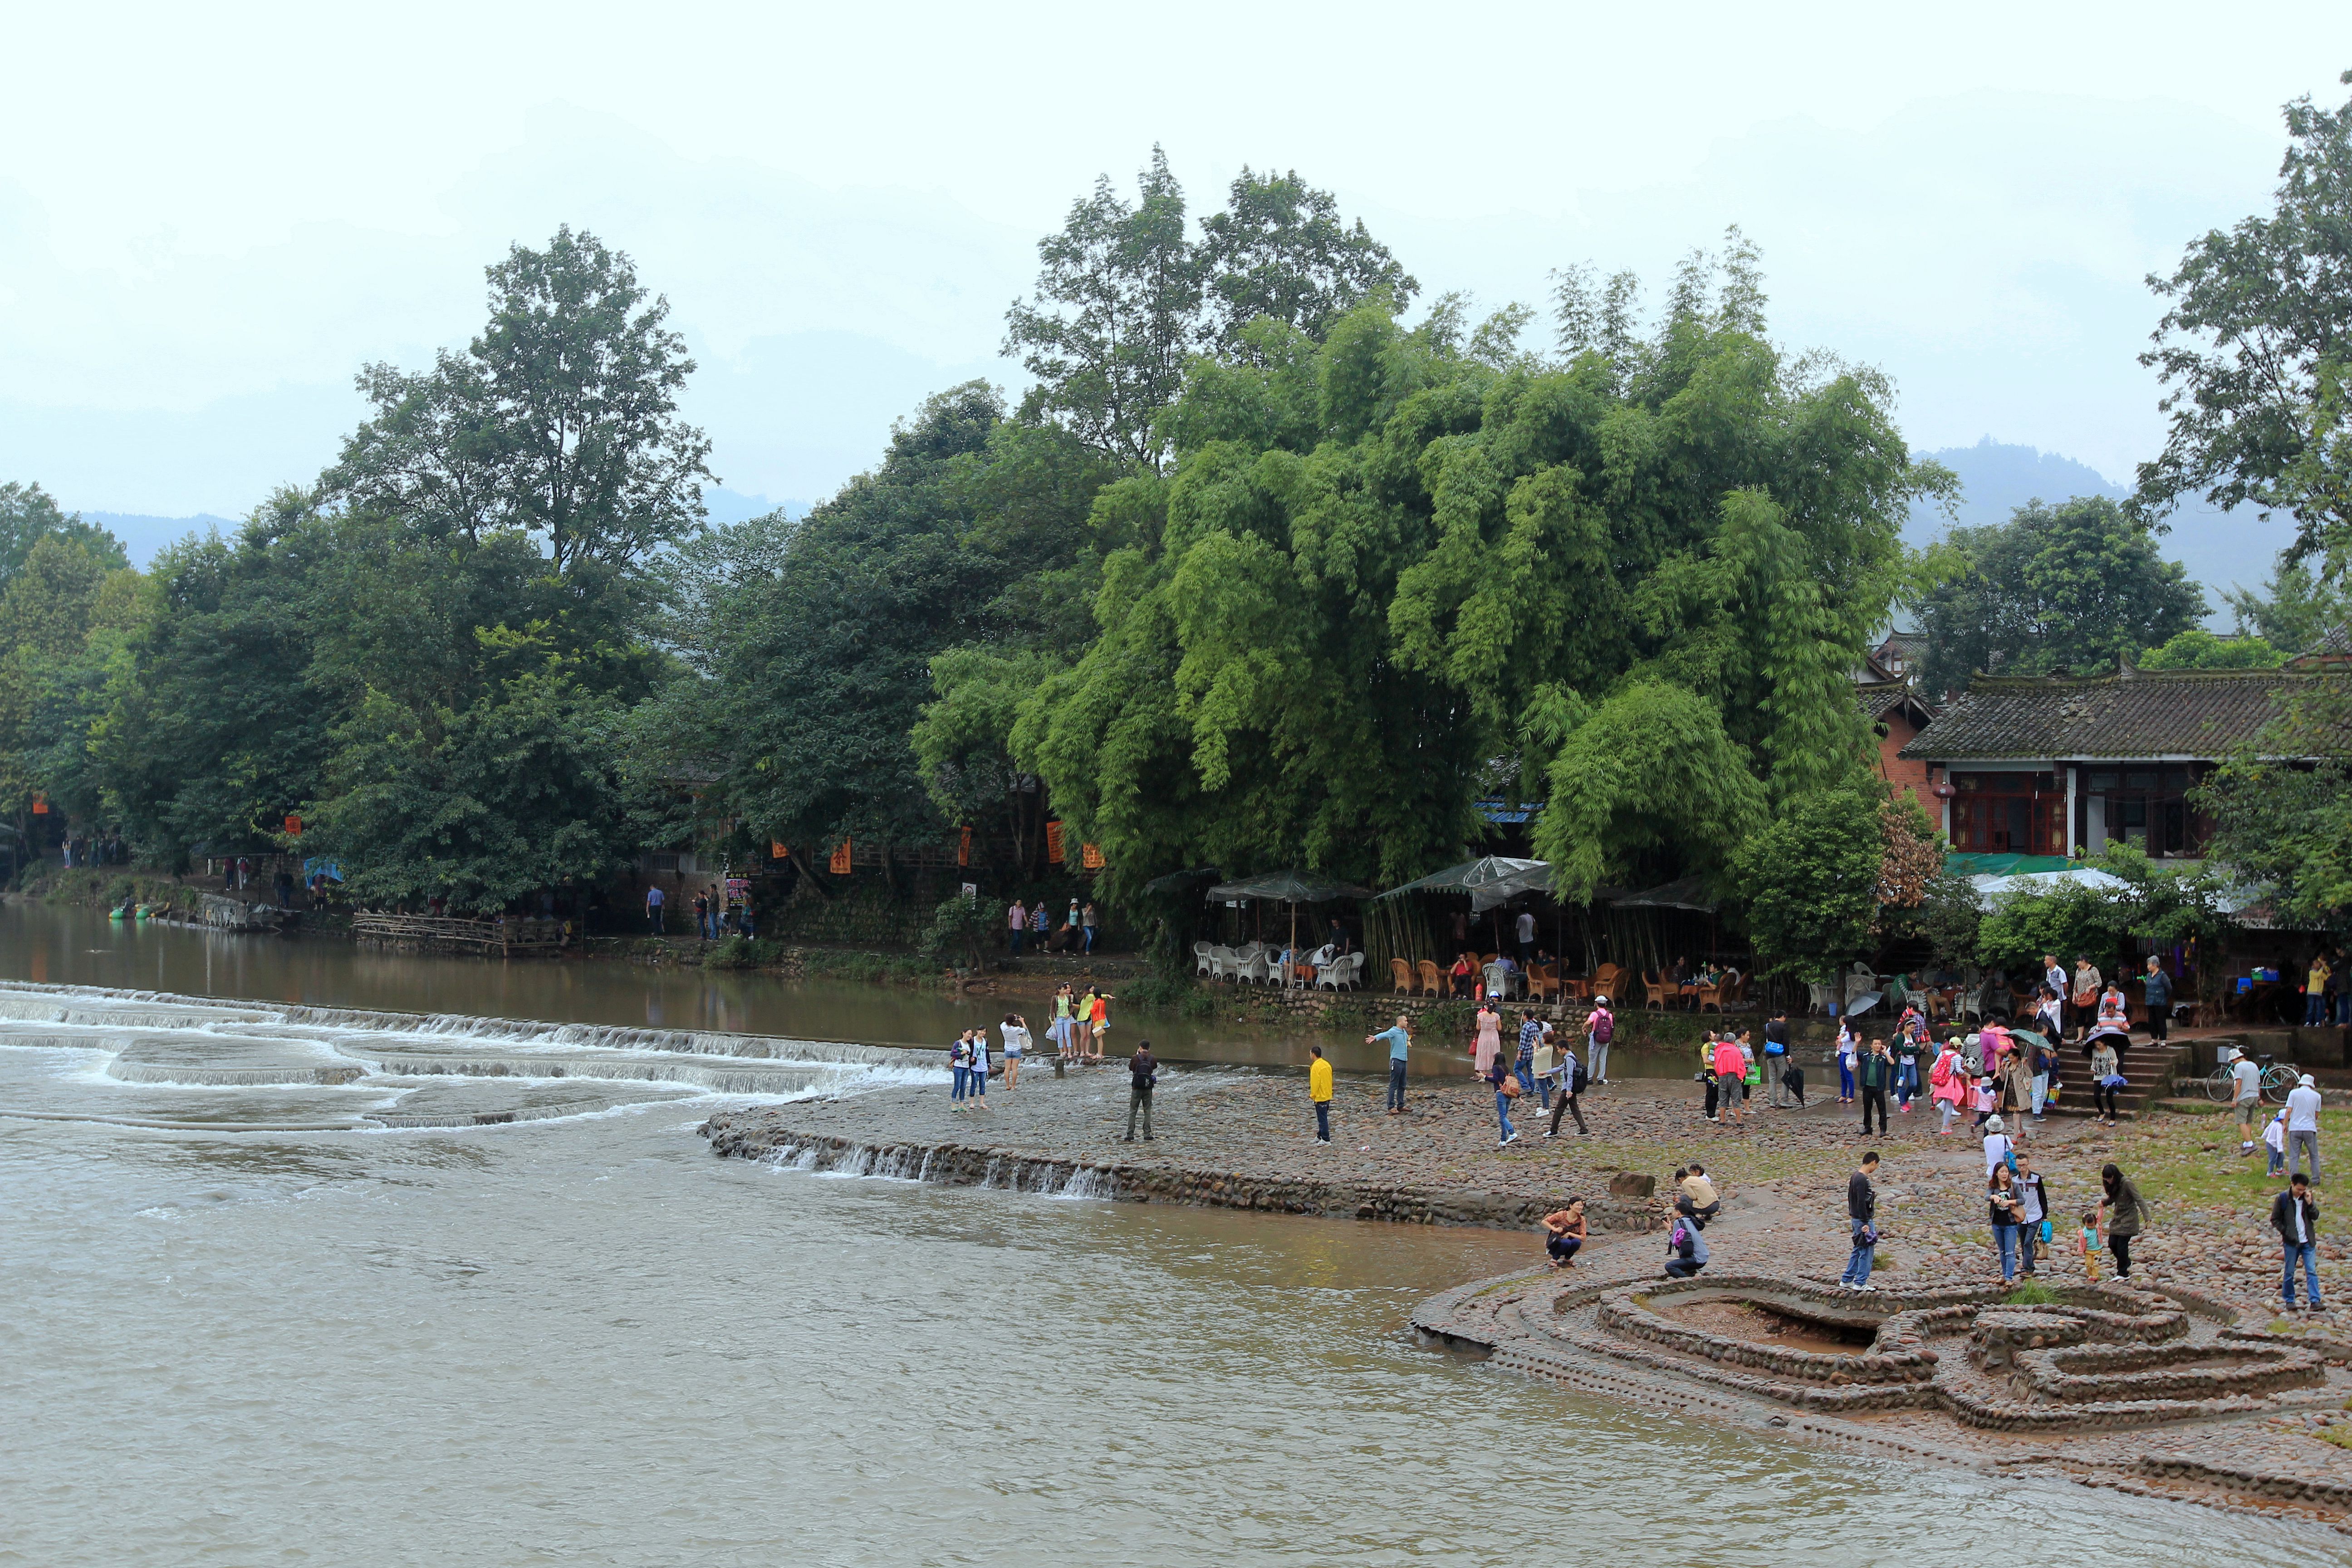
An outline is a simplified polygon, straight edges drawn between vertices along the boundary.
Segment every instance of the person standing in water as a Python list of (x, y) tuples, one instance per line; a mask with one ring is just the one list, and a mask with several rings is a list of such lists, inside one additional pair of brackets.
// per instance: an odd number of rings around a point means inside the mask
[(1367, 1046), (1385, 1042), (1389, 1050), (1389, 1079), (1386, 1113), (1392, 1116), (1402, 1114), (1405, 1106), (1405, 1086), (1411, 1040), (1406, 1015), (1398, 1015), (1391, 1030), (1366, 1037)]
[(1031, 1042), (1024, 1017), (1017, 1014), (1007, 1014), (1001, 1027), (1003, 1043), (1005, 1089), (1009, 1092), (1015, 1089), (1019, 1070), (1026, 1049)]
[(1482, 1078), (1490, 1078), (1498, 1058), (1500, 1047), (1499, 1035), (1500, 1016), (1491, 997), (1481, 1004), (1475, 1019), (1474, 1073)]
[(1156, 1085), (1156, 1059), (1151, 1052), (1150, 1040), (1141, 1040), (1129, 1062), (1131, 1087), (1126, 1142), (1135, 1142), (1137, 1119), (1140, 1112), (1143, 1141), (1153, 1141), (1151, 1116), (1153, 1092)]

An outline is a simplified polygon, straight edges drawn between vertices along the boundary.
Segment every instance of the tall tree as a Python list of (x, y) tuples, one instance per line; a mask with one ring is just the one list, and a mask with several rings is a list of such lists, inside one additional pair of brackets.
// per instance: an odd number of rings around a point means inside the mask
[(2237, 636), (2253, 635), (2289, 656), (2311, 650), (2331, 633), (2352, 619), (2352, 595), (2340, 585), (2324, 584), (2309, 564), (2291, 560), (2284, 552), (2265, 582), (2254, 588), (2233, 587), (2221, 591), (2221, 598), (2231, 613)]
[(1964, 689), (1972, 672), (1995, 669), (2003, 674), (2038, 674), (2063, 668), (2084, 672), (2111, 667), (2192, 626), (2207, 612), (2203, 595), (2179, 564), (2161, 559), (2148, 528), (2106, 497), (2082, 497), (2052, 507), (2037, 500), (2019, 509), (2006, 525), (1955, 530), (1932, 556), (1935, 583), (1918, 607), (1929, 646), (1920, 679), (1930, 691)]
[[(1567, 870), (1571, 895), (1614, 874), (1670, 876), (1722, 859), (1780, 802), (1861, 777), (1869, 748), (1849, 679), (1900, 578), (1899, 525), (1910, 499), (1937, 477), (1911, 464), (1889, 421), (1885, 384), (1865, 374), (1812, 377), (1749, 331), (1706, 314), (1669, 319), (1622, 374), (1596, 356), (1547, 371), (1507, 352), (1508, 325), (1464, 344), (1458, 305), (1408, 332), (1378, 299), (1342, 317), (1322, 343), (1266, 322), (1249, 362), (1200, 361), (1168, 426), (1179, 446), (1170, 476), (1114, 485), (1097, 500), (1097, 523), (1129, 542), (1108, 556), (1097, 604), (1100, 640), (1022, 701), (1011, 753), (1046, 779), (1056, 809), (1107, 852), (1116, 887), (1205, 861), (1237, 871), (1303, 863), (1361, 879), (1402, 879), (1454, 857), (1485, 832), (1473, 802), (1496, 756), (1515, 763), (1522, 794), (1550, 802), (1536, 828), (1538, 851)], [(1651, 761), (1684, 766), (1675, 779), (1633, 776)]]
[(1231, 184), (1225, 210), (1202, 218), (1201, 251), (1211, 312), (1206, 336), (1219, 352), (1230, 355), (1244, 352), (1243, 329), (1258, 317), (1271, 317), (1320, 342), (1339, 317), (1374, 293), (1386, 293), (1402, 308), (1420, 287), (1358, 218), (1350, 227), (1339, 216), (1335, 196), (1307, 184), (1297, 173), (1257, 174), (1245, 165)]
[(2168, 390), (2160, 405), (2170, 423), (2164, 451), (2139, 468), (2135, 507), (2144, 518), (2160, 518), (2187, 495), (2201, 492), (2218, 508), (2249, 504), (2294, 515), (2299, 525), (2298, 552), (2327, 552), (2338, 564), (2352, 538), (2352, 425), (2346, 421), (2347, 331), (2352, 331), (2352, 102), (2334, 110), (2316, 108), (2307, 96), (2284, 107), (2289, 140), (2272, 215), (2246, 217), (2227, 233), (2212, 230), (2191, 244), (2172, 277), (2147, 280), (2169, 303), (2142, 363), (2156, 368)]
[(38, 483), (0, 482), (0, 586), (14, 578), (38, 542), (48, 537), (61, 538), (81, 546), (102, 569), (127, 567), (128, 557), (120, 541), (102, 526), (84, 521), (78, 513), (66, 514)]
[(384, 363), (366, 367), (357, 383), (377, 412), (352, 435), (322, 483), (331, 498), (411, 520), (423, 530), (476, 539), (496, 527), (514, 528), (543, 540), (560, 573), (588, 563), (624, 566), (690, 531), (700, 521), (709, 440), (677, 416), (677, 397), (695, 366), (679, 334), (667, 327), (667, 298), (649, 299), (628, 257), (562, 226), (544, 251), (514, 245), (506, 259), (488, 268), (490, 321), (462, 355), (442, 351), (432, 371), (408, 374)]
[(1185, 359), (1196, 345), (1202, 286), (1202, 261), (1188, 235), (1185, 197), (1157, 144), (1132, 205), (1122, 199), (1105, 174), (1088, 197), (1075, 202), (1061, 231), (1040, 239), (1037, 295), (1009, 307), (1004, 353), (1016, 356), (1037, 381), (1024, 399), (1024, 416), (1055, 420), (1113, 459), (1157, 471), (1166, 450), (1158, 418), (1180, 390)]

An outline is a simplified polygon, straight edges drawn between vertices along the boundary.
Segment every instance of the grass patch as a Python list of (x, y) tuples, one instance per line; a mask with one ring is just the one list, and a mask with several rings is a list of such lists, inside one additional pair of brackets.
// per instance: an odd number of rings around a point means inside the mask
[(2048, 1287), (2036, 1283), (2027, 1283), (2018, 1287), (2003, 1298), (2004, 1303), (2011, 1306), (2032, 1307), (2053, 1305), (2059, 1301), (2058, 1296)]
[(800, 972), (807, 977), (878, 982), (926, 980), (937, 978), (943, 965), (938, 961), (913, 954), (816, 949), (799, 950)]
[[(2202, 1118), (2158, 1118), (2139, 1123), (2121, 1137), (2113, 1157), (2131, 1177), (2144, 1196), (2158, 1205), (2157, 1223), (2163, 1223), (2162, 1205), (2187, 1208), (2222, 1208), (2257, 1217), (2267, 1213), (2270, 1200), (2286, 1186), (2286, 1177), (2266, 1175), (2266, 1149), (2258, 1142), (2252, 1155), (2240, 1155), (2235, 1121), (2229, 1122), (2227, 1136), (2217, 1136), (2214, 1125)], [(2324, 1109), (2320, 1114), (2323, 1159), (2339, 1150), (2352, 1149), (2352, 1110)], [(2324, 1223), (2334, 1218), (2331, 1209), (2322, 1208)]]
[(2315, 1435), (2322, 1440), (2346, 1449), (2352, 1449), (2352, 1428), (2335, 1426), (2317, 1428)]

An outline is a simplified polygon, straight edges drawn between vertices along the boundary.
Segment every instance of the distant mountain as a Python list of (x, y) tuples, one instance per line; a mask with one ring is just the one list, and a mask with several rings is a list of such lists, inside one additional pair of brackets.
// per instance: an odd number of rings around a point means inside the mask
[(105, 527), (123, 543), (131, 564), (143, 570), (162, 549), (191, 534), (204, 534), (215, 530), (232, 535), (241, 525), (238, 521), (208, 514), (182, 517), (169, 517), (84, 510), (79, 514), (84, 521)]
[[(2130, 493), (2130, 486), (2115, 482), (2083, 462), (2027, 446), (1999, 443), (1987, 435), (1972, 447), (1947, 448), (1922, 454), (1952, 469), (1961, 479), (1962, 493), (1955, 512), (1959, 526), (1982, 526), (2006, 521), (2017, 509), (2036, 499), (2053, 503), (2081, 496), (2102, 495), (2120, 500)], [(2162, 555), (2183, 563), (2189, 576), (2207, 587), (2209, 608), (2221, 609), (2219, 589), (2231, 586), (2256, 587), (2266, 579), (2278, 553), (2293, 541), (2293, 523), (2275, 515), (2266, 521), (2249, 507), (2224, 514), (2192, 503), (2177, 511), (2158, 543)], [(1904, 533), (1915, 546), (1941, 536), (1948, 525), (1944, 514), (1935, 507), (1916, 506)], [(2227, 616), (2209, 617), (2218, 626), (2226, 626)]]
[(703, 498), (709, 523), (716, 525), (729, 525), (780, 510), (788, 518), (795, 520), (805, 515), (809, 509), (807, 503), (798, 500), (771, 501), (766, 496), (745, 494), (721, 488), (705, 490)]

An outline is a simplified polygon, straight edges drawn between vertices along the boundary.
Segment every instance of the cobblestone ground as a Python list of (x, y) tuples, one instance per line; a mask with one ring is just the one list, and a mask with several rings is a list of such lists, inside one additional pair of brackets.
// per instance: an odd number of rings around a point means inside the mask
[[(1118, 1061), (1054, 1079), (1050, 1063), (1030, 1063), (1013, 1092), (994, 1081), (982, 1109), (956, 1110), (944, 1086), (899, 1089), (760, 1111), (782, 1131), (877, 1142), (909, 1141), (1065, 1159), (1140, 1162), (1258, 1176), (1326, 1178), (1547, 1199), (1602, 1191), (1616, 1172), (1654, 1174), (1663, 1187), (1675, 1166), (1700, 1160), (1727, 1198), (1718, 1247), (1727, 1265), (1837, 1273), (1847, 1254), (1844, 1184), (1865, 1144), (1857, 1110), (1817, 1098), (1808, 1110), (1748, 1107), (1739, 1122), (1706, 1122), (1695, 1083), (1652, 1079), (1617, 1080), (1581, 1098), (1590, 1136), (1565, 1119), (1556, 1141), (1533, 1102), (1513, 1114), (1521, 1139), (1499, 1149), (1494, 1097), (1475, 1082), (1413, 1083), (1402, 1116), (1383, 1113), (1384, 1083), (1342, 1077), (1333, 1100), (1333, 1145), (1318, 1146), (1303, 1076), (1216, 1068), (1161, 1071), (1152, 1144), (1124, 1144), (1129, 1078)], [(2113, 1130), (2058, 1116), (2024, 1129), (2020, 1144), (2038, 1163), (2061, 1221), (2096, 1205), (2099, 1167), (2111, 1160), (2133, 1176), (2154, 1209), (2154, 1226), (2133, 1246), (2136, 1271), (2231, 1299), (2262, 1325), (2277, 1309), (2279, 1247), (2265, 1221), (2277, 1184), (2263, 1178), (2261, 1159), (2240, 1159), (2234, 1128), (2221, 1118), (2161, 1116)], [(1983, 1154), (1964, 1120), (1948, 1138), (1924, 1103), (1865, 1142), (1882, 1152), (1880, 1268), (1906, 1281), (1999, 1277), (1983, 1198)], [(2322, 1288), (2334, 1298), (2343, 1271), (2343, 1224), (2324, 1209)], [(2073, 1280), (2084, 1276), (2073, 1224), (2061, 1224), (2044, 1272)], [(2331, 1129), (2352, 1135), (2352, 1113), (2329, 1111)]]
[[(982, 1109), (956, 1109), (944, 1087), (910, 1088), (742, 1111), (779, 1134), (957, 1145), (983, 1152), (1278, 1178), (1318, 1178), (1552, 1200), (1600, 1191), (1621, 1171), (1656, 1176), (1662, 1200), (1674, 1167), (1702, 1161), (1726, 1200), (1708, 1234), (1716, 1272), (1776, 1272), (1833, 1280), (1848, 1257), (1844, 1184), (1864, 1147), (1880, 1150), (1881, 1277), (1889, 1285), (1998, 1279), (1984, 1205), (1984, 1155), (1964, 1121), (1947, 1138), (1926, 1104), (1865, 1141), (1856, 1109), (1817, 1099), (1808, 1110), (1752, 1108), (1739, 1122), (1707, 1123), (1696, 1084), (1622, 1079), (1583, 1097), (1589, 1136), (1566, 1120), (1556, 1141), (1532, 1103), (1518, 1116), (1521, 1141), (1499, 1149), (1493, 1096), (1475, 1082), (1413, 1083), (1403, 1115), (1385, 1115), (1383, 1083), (1343, 1077), (1336, 1087), (1332, 1146), (1318, 1146), (1302, 1076), (1219, 1068), (1162, 1070), (1152, 1143), (1124, 1143), (1128, 1076), (1117, 1061), (1054, 1079), (1050, 1063), (1030, 1065), (1015, 1091), (993, 1083)], [(2061, 1220), (2095, 1204), (2100, 1166), (2111, 1160), (2133, 1176), (2154, 1210), (2151, 1228), (2134, 1245), (2135, 1278), (2196, 1289), (2239, 1306), (2244, 1324), (2352, 1341), (2335, 1317), (2279, 1318), (2279, 1247), (2265, 1220), (2277, 1183), (2239, 1154), (2235, 1126), (2221, 1117), (2159, 1115), (2116, 1129), (2057, 1116), (2024, 1129), (2021, 1145), (2041, 1168)], [(2060, 1468), (2079, 1461), (2087, 1479), (2174, 1458), (2248, 1476), (2343, 1484), (2352, 1479), (2352, 1415), (2305, 1414), (2071, 1439), (2059, 1447), (1955, 1436), (1951, 1425), (1925, 1417), (1884, 1417), (1887, 1436), (1969, 1458)], [(1572, 1273), (1586, 1284), (1659, 1276), (1664, 1247), (1655, 1233), (1597, 1236)], [(2097, 1483), (2265, 1511), (2288, 1506), (2201, 1483), (2101, 1479)], [(2342, 1294), (2345, 1226), (2324, 1208), (2322, 1285), (2331, 1300)], [(2058, 1282), (2085, 1277), (2071, 1226), (2063, 1224), (2042, 1273)], [(2352, 1159), (2352, 1112), (2328, 1111), (2325, 1133)], [(1538, 1239), (1529, 1236), (1530, 1267), (1542, 1267)]]

